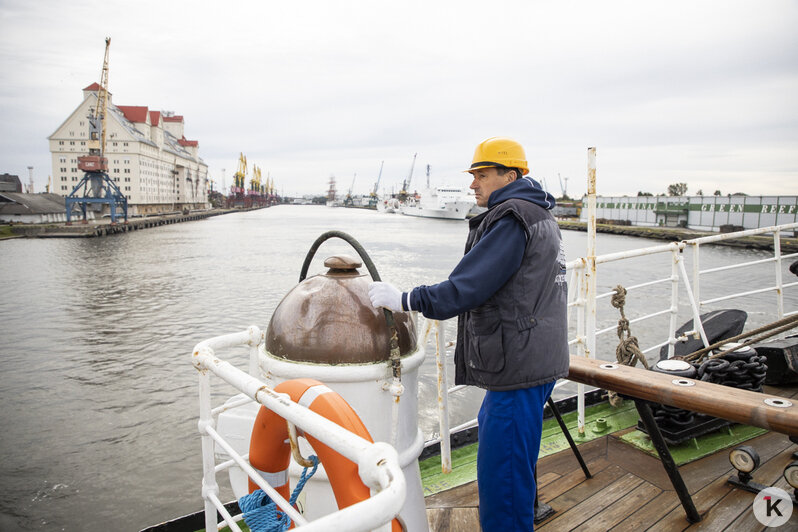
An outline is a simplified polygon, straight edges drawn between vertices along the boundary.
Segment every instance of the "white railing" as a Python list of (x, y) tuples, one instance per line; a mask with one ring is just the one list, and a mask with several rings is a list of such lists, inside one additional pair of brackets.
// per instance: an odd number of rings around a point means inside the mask
[[(202, 493), (204, 504), (206, 530), (217, 530), (225, 526), (236, 532), (242, 532), (238, 524), (242, 515), (231, 516), (219, 498), (219, 488), (215, 475), (234, 465), (239, 467), (294, 521), (297, 529), (315, 532), (334, 530), (342, 531), (390, 530), (392, 520), (402, 508), (406, 495), (406, 484), (396, 450), (384, 442), (371, 443), (310, 410), (294, 402), (286, 394), (278, 394), (258, 379), (258, 349), (265, 337), (258, 327), (251, 327), (243, 332), (218, 337), (196, 344), (191, 361), (199, 372), (200, 417), (198, 425), (202, 443), (203, 472)], [(211, 403), (211, 374), (215, 375), (245, 394), (250, 399), (256, 401), (358, 465), (358, 472), (363, 483), (371, 489), (373, 495), (365, 500), (310, 522), (297, 511), (251, 467), (246, 456), (239, 454), (216, 431), (216, 420), (219, 413), (234, 406), (230, 404), (213, 409)], [(244, 345), (250, 346), (249, 375), (215, 356), (217, 350)], [(218, 444), (232, 459), (216, 464), (213, 444)], [(224, 518), (220, 524), (216, 520), (216, 511)]]

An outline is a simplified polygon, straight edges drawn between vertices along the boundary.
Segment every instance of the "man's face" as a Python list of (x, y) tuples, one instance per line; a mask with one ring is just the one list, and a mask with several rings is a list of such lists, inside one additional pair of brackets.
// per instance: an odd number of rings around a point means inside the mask
[(492, 192), (501, 188), (514, 180), (515, 172), (509, 171), (503, 175), (499, 175), (496, 168), (491, 167), (474, 170), (470, 172), (474, 179), (470, 186), (475, 193), (477, 205), (481, 207), (487, 207), (489, 197)]

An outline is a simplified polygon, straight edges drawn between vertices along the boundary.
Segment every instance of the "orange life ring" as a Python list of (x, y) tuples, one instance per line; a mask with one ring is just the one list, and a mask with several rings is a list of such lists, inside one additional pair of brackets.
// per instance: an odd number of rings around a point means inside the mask
[[(287, 501), (290, 496), (288, 469), (291, 454), (287, 424), (284, 419), (262, 405), (253, 425), (250, 443), (249, 462)], [(350, 405), (338, 394), (319, 381), (307, 377), (283, 382), (274, 388), (275, 392), (288, 394), (293, 401), (317, 413), (370, 442), (374, 442), (367, 429)], [(369, 498), (370, 490), (359, 477), (357, 465), (309, 434), (304, 435), (316, 453), (327, 473), (339, 510)], [(392, 532), (401, 532), (402, 528), (398, 520), (393, 519)], [(249, 483), (250, 493), (259, 488), (250, 478)]]

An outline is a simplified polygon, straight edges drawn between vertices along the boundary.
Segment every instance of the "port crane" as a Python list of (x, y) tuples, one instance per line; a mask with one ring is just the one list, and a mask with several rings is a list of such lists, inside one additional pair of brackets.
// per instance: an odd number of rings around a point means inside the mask
[(228, 199), (228, 207), (245, 207), (246, 199), (246, 177), (248, 172), (247, 167), (247, 161), (246, 156), (242, 153), (240, 153), (237, 169), (233, 176), (234, 182), (231, 188), (231, 193)]
[(407, 190), (410, 186), (412, 179), (414, 167), (415, 162), (417, 157), (417, 153), (415, 153), (413, 159), (408, 177), (403, 183), (402, 188), (399, 194), (400, 201), (405, 200), (408, 194)]
[(377, 203), (378, 199), (378, 189), (381, 179), (382, 169), (383, 171), (384, 160), (382, 160), (380, 168), (378, 178), (370, 195), (369, 200), (369, 208), (376, 208)]
[(563, 179), (558, 172), (558, 176), (562, 193), (562, 198), (564, 199), (568, 199), (567, 193), (566, 193), (568, 177), (564, 178), (564, 181)]
[(97, 92), (97, 101), (88, 117), (89, 128), (88, 155), (78, 156), (78, 168), (84, 172), (84, 176), (65, 199), (67, 225), (71, 225), (72, 210), (76, 204), (80, 207), (83, 217), (83, 223), (87, 223), (87, 210), (89, 205), (97, 205), (101, 211), (103, 204), (109, 205), (111, 224), (116, 224), (118, 215), (117, 208), (122, 208), (125, 224), (128, 217), (128, 205), (127, 198), (108, 175), (108, 161), (105, 156), (106, 146), (106, 120), (108, 108), (109, 53), (111, 38), (107, 37), (105, 41), (105, 50), (100, 83)]

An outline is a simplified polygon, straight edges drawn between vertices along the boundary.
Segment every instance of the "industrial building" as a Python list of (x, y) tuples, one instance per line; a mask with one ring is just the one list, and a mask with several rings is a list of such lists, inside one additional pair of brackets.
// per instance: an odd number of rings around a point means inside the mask
[[(596, 220), (639, 226), (688, 227), (694, 229), (711, 231), (751, 229), (789, 223), (798, 222), (798, 196), (759, 196), (731, 195), (727, 196), (645, 196), (597, 197)], [(586, 221), (586, 208), (581, 213), (582, 221)], [(582, 204), (586, 204), (585, 197)]]
[[(118, 106), (113, 103), (112, 96), (108, 92), (105, 122), (107, 144), (104, 156), (108, 159), (108, 174), (128, 200), (130, 214), (137, 215), (210, 208), (208, 201), (209, 182), (208, 167), (199, 156), (199, 142), (184, 138), (184, 117), (151, 110), (146, 106)], [(66, 197), (79, 182), (85, 173), (78, 168), (78, 157), (88, 154), (89, 118), (98, 102), (99, 83), (94, 83), (83, 89), (83, 101), (48, 139), (52, 158), (53, 192)]]

